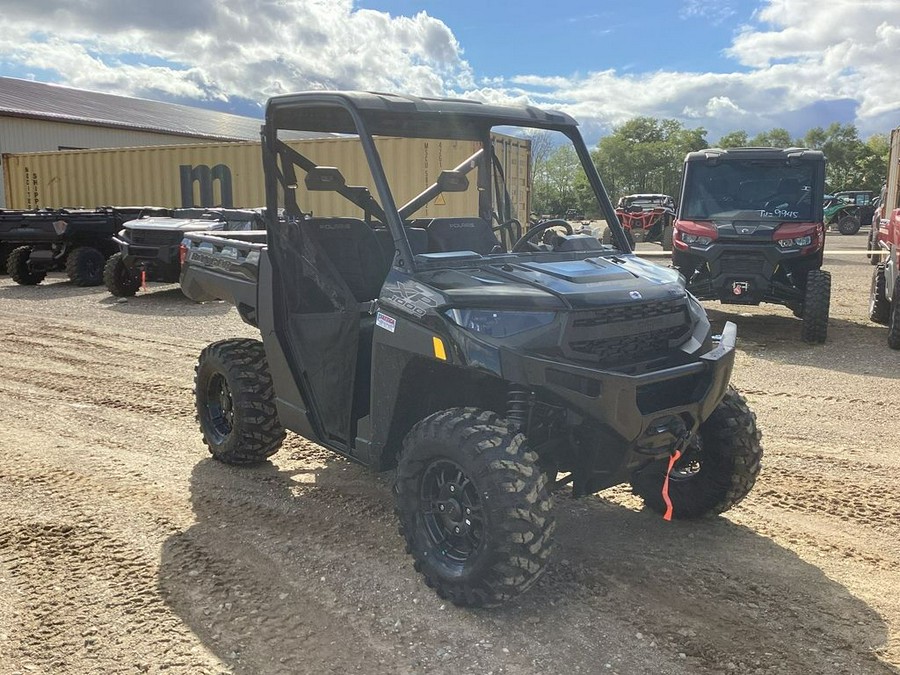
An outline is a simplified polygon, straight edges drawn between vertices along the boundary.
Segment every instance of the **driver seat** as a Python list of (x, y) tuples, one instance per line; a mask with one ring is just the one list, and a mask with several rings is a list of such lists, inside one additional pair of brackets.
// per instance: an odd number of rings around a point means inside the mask
[(426, 229), (428, 237), (428, 253), (436, 253), (462, 251), (472, 251), (481, 255), (485, 255), (503, 251), (502, 246), (487, 222), (477, 217), (442, 217), (431, 220)]

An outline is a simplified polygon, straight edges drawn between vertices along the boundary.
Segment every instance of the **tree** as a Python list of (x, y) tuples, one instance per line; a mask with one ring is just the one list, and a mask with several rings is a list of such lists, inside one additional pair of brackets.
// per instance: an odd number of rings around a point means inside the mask
[(564, 145), (553, 150), (535, 173), (533, 184), (533, 208), (537, 213), (558, 215), (563, 214), (570, 208), (576, 208), (577, 202), (576, 186), (579, 175), (583, 176), (583, 172), (574, 149), (571, 145)]
[(737, 131), (733, 131), (723, 136), (716, 145), (721, 148), (725, 149), (741, 147), (745, 147), (749, 145), (749, 139), (746, 131), (739, 130)]
[(797, 145), (791, 138), (789, 132), (783, 128), (774, 128), (768, 131), (759, 133), (747, 142), (750, 147), (764, 147), (785, 148)]
[(833, 123), (826, 128), (818, 127), (809, 130), (804, 137), (803, 142), (806, 147), (822, 150), (826, 157), (826, 189), (831, 192), (853, 189), (869, 189), (877, 192), (885, 179), (889, 146), (889, 142), (884, 135), (871, 137), (866, 143), (862, 141), (855, 126), (851, 124)]
[(706, 132), (704, 128), (686, 129), (679, 121), (668, 119), (659, 120), (651, 117), (637, 117), (616, 128), (611, 135), (601, 139), (591, 156), (609, 192), (615, 197), (638, 192), (651, 192), (676, 195), (679, 189), (683, 161), (686, 153), (707, 147)]

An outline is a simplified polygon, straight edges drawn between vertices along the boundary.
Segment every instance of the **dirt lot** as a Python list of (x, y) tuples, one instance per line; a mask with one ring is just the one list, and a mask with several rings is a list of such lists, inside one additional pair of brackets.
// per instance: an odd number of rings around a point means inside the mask
[[(270, 466), (236, 470), (208, 459), (192, 417), (191, 371), (198, 352), (210, 340), (253, 333), (225, 304), (193, 305), (173, 286), (158, 286), (126, 303), (118, 303), (102, 289), (79, 289), (57, 274), (35, 289), (0, 279), (0, 673), (233, 673), (306, 672), (421, 673), (890, 673), (900, 664), (900, 441), (898, 435), (900, 356), (886, 347), (885, 329), (866, 321), (870, 268), (862, 256), (828, 258), (834, 281), (829, 343), (811, 348), (798, 342), (799, 323), (782, 307), (755, 308), (738, 315), (740, 347), (734, 380), (758, 414), (766, 452), (764, 470), (751, 497), (725, 517), (699, 523), (668, 523), (645, 511), (624, 488), (575, 502), (560, 493), (557, 549), (546, 575), (524, 598), (500, 610), (470, 611), (443, 604), (416, 576), (397, 536), (388, 481), (292, 435)], [(831, 248), (863, 247), (865, 236), (830, 238)], [(715, 325), (730, 316), (710, 304)]]

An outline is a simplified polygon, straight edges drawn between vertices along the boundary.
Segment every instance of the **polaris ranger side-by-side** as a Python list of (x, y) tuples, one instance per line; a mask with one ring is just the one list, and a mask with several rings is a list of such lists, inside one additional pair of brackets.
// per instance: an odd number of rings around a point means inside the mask
[(686, 277), (689, 291), (701, 300), (718, 300), (725, 304), (758, 305), (763, 302), (785, 305), (802, 319), (801, 338), (809, 343), (823, 343), (827, 335), (831, 280), (829, 272), (821, 270), (825, 241), (823, 210), (825, 159), (821, 152), (797, 148), (738, 148), (729, 150), (711, 149), (689, 153), (685, 162), (682, 193), (674, 235), (673, 266)]
[(229, 231), (256, 230), (264, 226), (262, 209), (183, 208), (166, 215), (152, 215), (129, 221), (112, 239), (120, 250), (108, 259), (103, 272), (103, 280), (110, 293), (119, 297), (133, 296), (145, 281), (172, 283), (179, 281), (181, 269), (180, 248), (183, 237), (187, 232), (204, 231)]
[[(267, 195), (267, 232), (188, 233), (182, 277), (183, 292), (197, 300), (217, 298), (233, 302), (244, 321), (260, 329), (262, 340), (228, 339), (209, 345), (200, 356), (195, 379), (196, 409), (204, 441), (216, 460), (238, 465), (262, 462), (279, 450), (286, 428), (376, 470), (396, 469), (396, 509), (406, 546), (429, 586), (458, 605), (494, 605), (517, 595), (538, 579), (550, 555), (554, 522), (550, 488), (570, 484), (577, 497), (628, 482), (649, 507), (670, 518), (694, 518), (729, 510), (750, 491), (758, 474), (762, 452), (754, 415), (730, 384), (737, 328), (729, 322), (714, 336), (702, 306), (685, 289), (680, 274), (634, 257), (573, 119), (561, 113), (456, 100), (354, 92), (308, 92), (270, 99), (262, 136)], [(541, 222), (508, 246), (504, 234), (519, 230), (492, 147), (491, 130), (516, 133), (538, 129), (573, 147), (597, 202), (591, 207), (613, 226), (613, 244), (606, 246), (560, 219)], [(338, 166), (317, 164), (314, 147), (301, 154), (280, 140), (281, 130), (348, 134), (357, 137), (360, 151)], [(377, 144), (383, 136), (428, 139), (430, 162), (410, 186), (410, 173), (386, 175)]]

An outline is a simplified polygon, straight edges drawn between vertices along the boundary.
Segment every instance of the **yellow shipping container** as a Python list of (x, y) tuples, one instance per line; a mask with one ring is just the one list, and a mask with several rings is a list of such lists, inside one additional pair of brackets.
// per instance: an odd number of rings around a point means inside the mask
[[(260, 145), (257, 141), (224, 143), (85, 150), (3, 155), (6, 201), (8, 209), (149, 205), (171, 207), (205, 206), (254, 207), (264, 205), (265, 197)], [(376, 144), (398, 207), (434, 181), (441, 170), (455, 167), (478, 149), (474, 142), (465, 141), (378, 138)], [(340, 166), (348, 184), (367, 186), (373, 194), (377, 194), (360, 146), (356, 139), (324, 138), (288, 142), (293, 147), (320, 166)], [(525, 223), (530, 207), (529, 163), (530, 141), (494, 133), (495, 152), (502, 165), (512, 203), (513, 216)], [(477, 212), (477, 191), (442, 195), (415, 214), (421, 218)], [(307, 193), (301, 180), (297, 200), (305, 210), (335, 214), (354, 207), (334, 193), (319, 192)]]

